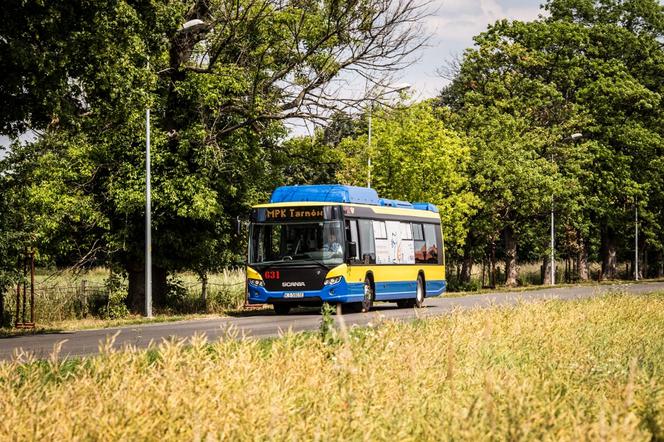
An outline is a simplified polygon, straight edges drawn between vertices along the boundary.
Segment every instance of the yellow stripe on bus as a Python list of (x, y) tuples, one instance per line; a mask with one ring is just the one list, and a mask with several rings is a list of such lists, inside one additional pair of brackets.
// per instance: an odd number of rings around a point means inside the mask
[(347, 282), (363, 282), (367, 273), (373, 273), (374, 282), (386, 282), (413, 281), (417, 280), (419, 272), (423, 270), (425, 280), (445, 280), (445, 266), (436, 264), (423, 264), (419, 265), (415, 264), (397, 265), (352, 265), (342, 264), (330, 270), (327, 275), (328, 278), (344, 276)]
[(246, 268), (246, 277), (249, 279), (263, 280), (263, 279), (259, 272), (258, 272), (254, 269), (248, 266)]

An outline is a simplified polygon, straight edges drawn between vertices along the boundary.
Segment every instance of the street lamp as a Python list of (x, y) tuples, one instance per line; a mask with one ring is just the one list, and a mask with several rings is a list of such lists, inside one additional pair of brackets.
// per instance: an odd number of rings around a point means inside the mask
[[(151, 167), (150, 144), (150, 108), (148, 104), (146, 111), (146, 198), (145, 221), (145, 307), (145, 314), (147, 318), (152, 318), (152, 295), (151, 240)], [(148, 62), (148, 72), (149, 70), (149, 60)]]
[[(550, 283), (552, 286), (555, 285), (555, 224), (554, 201), (554, 195), (552, 192), (551, 205), (551, 212), (550, 235), (550, 243), (551, 253), (550, 258), (551, 262)], [(562, 139), (562, 142), (575, 141), (583, 137), (583, 133), (574, 133), (569, 136)], [(551, 157), (551, 162), (554, 163), (554, 157), (552, 152)]]
[[(146, 112), (146, 195), (145, 218), (145, 316), (149, 318), (153, 317), (152, 308), (152, 279), (151, 232), (151, 166), (150, 143), (150, 109), (148, 105)], [(198, 27), (206, 23), (199, 19), (194, 19), (188, 21), (183, 24), (180, 31), (185, 31), (190, 32), (191, 28)], [(150, 69), (149, 58), (147, 64), (148, 73)]]
[(635, 203), (635, 251), (634, 272), (635, 280), (638, 281), (639, 279), (639, 253), (638, 249), (639, 231), (638, 224), (639, 226), (638, 213), (638, 205), (639, 204)]
[(401, 83), (403, 84), (391, 85), (386, 87), (382, 89), (380, 89), (380, 93), (374, 98), (369, 98), (370, 104), (369, 108), (368, 135), (368, 144), (367, 179), (367, 187), (370, 188), (371, 186), (371, 158), (372, 136), (372, 115), (373, 103), (378, 99), (383, 96), (394, 93), (403, 91), (410, 88), (410, 84), (406, 83)]

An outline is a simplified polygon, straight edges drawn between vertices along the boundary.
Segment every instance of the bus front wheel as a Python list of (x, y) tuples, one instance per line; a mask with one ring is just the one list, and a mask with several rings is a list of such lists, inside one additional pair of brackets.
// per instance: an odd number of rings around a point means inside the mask
[(274, 303), (273, 306), (274, 310), (277, 315), (287, 315), (291, 309), (291, 307), (289, 304), (281, 303)]
[(364, 282), (364, 296), (363, 300), (361, 304), (361, 312), (369, 312), (373, 306), (374, 294), (374, 290), (373, 285), (371, 280), (367, 275)]

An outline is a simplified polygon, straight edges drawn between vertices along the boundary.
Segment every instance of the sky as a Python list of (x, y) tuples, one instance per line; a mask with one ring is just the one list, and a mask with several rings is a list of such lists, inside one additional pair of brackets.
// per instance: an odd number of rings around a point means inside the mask
[[(427, 46), (420, 50), (417, 61), (406, 69), (394, 79), (394, 83), (408, 83), (411, 87), (412, 100), (417, 101), (435, 96), (447, 82), (436, 73), (437, 69), (445, 65), (446, 61), (462, 54), (465, 49), (473, 45), (472, 37), (485, 30), (488, 25), (500, 19), (529, 21), (537, 18), (541, 12), (540, 5), (543, 0), (431, 0), (431, 14), (424, 23), (424, 31), (431, 36)], [(292, 128), (296, 135), (305, 134), (309, 131), (300, 125)], [(8, 138), (0, 135), (0, 147), (10, 144)], [(4, 153), (0, 148), (0, 159)]]
[(431, 37), (428, 46), (421, 51), (417, 62), (405, 70), (398, 80), (412, 85), (414, 97), (422, 99), (435, 96), (447, 82), (436, 74), (436, 70), (444, 65), (446, 61), (463, 54), (464, 50), (473, 44), (472, 38), (486, 29), (489, 24), (501, 19), (528, 21), (536, 19), (541, 12), (540, 8), (541, 0), (433, 0), (431, 6), (433, 12), (424, 25), (424, 29)]

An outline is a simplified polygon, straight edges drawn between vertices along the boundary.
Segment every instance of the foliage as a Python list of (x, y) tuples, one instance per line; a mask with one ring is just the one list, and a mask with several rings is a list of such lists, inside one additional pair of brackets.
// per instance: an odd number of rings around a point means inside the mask
[[(516, 244), (523, 246), (522, 256), (547, 256), (546, 217), (548, 209), (554, 204), (559, 226), (557, 237), (558, 249), (574, 256), (586, 255), (591, 247), (603, 256), (605, 277), (615, 276), (615, 255), (618, 245), (628, 250), (635, 206), (640, 207), (647, 244), (651, 252), (661, 249), (661, 225), (661, 158), (664, 152), (661, 97), (664, 90), (659, 80), (664, 72), (664, 52), (658, 40), (663, 36), (664, 9), (651, 0), (626, 2), (579, 0), (550, 0), (545, 7), (552, 15), (529, 23), (499, 21), (475, 38), (476, 45), (465, 53), (451, 84), (441, 93), (441, 103), (451, 110), (455, 127), (472, 139), (472, 189), (479, 197), (481, 206), (471, 224), (470, 249), (465, 252), (478, 258), (485, 253), (486, 247), (501, 237), (505, 240), (505, 254), (516, 253)], [(576, 142), (569, 140), (572, 133), (581, 133), (583, 138)]]
[[(375, 327), (352, 329), (346, 342), (327, 345), (315, 335), (289, 334), (267, 342), (257, 339), (237, 340), (232, 331), (227, 338), (210, 344), (196, 337), (189, 347), (179, 342), (164, 342), (148, 351), (115, 352), (108, 343), (100, 356), (76, 360), (53, 358), (40, 362), (25, 360), (0, 363), (0, 432), (18, 438), (67, 439), (75, 432), (78, 437), (97, 440), (138, 439), (182, 440), (195, 439), (254, 440), (258, 439), (439, 440), (442, 434), (456, 440), (513, 439), (523, 440), (562, 439), (658, 440), (664, 434), (664, 295), (640, 296), (616, 295), (586, 300), (564, 302), (552, 300), (502, 308), (481, 309), (408, 323), (384, 322)], [(90, 420), (90, 409), (97, 410), (98, 419)], [(40, 412), (24, 405), (29, 399)]]
[(0, 97), (7, 109), (0, 117), (0, 131), (15, 135), (27, 127), (40, 131), (38, 143), (12, 147), (8, 171), (21, 179), (14, 185), (28, 189), (23, 206), (39, 220), (29, 229), (46, 262), (84, 267), (105, 264), (128, 272), (132, 308), (139, 305), (143, 255), (145, 108), (152, 108), (153, 254), (161, 281), (155, 281), (156, 303), (164, 296), (166, 271), (191, 270), (203, 274), (241, 261), (241, 238), (232, 224), (247, 216), (249, 207), (266, 196), (279, 172), (288, 172), (288, 158), (274, 151), (286, 132), (281, 122), (288, 118), (317, 118), (342, 102), (320, 99), (328, 83), (349, 69), (388, 72), (405, 63), (421, 37), (411, 22), (419, 19), (424, 10), (412, 2), (373, 0), (312, 3), (241, 0), (168, 2), (144, 1), (24, 3), (13, 0), (3, 3), (3, 11), (20, 18), (4, 31), (0, 49), (7, 71)]
[(126, 279), (116, 273), (112, 273), (105, 282), (105, 291), (107, 296), (106, 305), (101, 308), (98, 314), (102, 319), (120, 319), (129, 315), (129, 311), (126, 305), (125, 301), (128, 293), (128, 289)]
[(322, 341), (329, 344), (333, 343), (338, 341), (337, 333), (334, 324), (334, 319), (333, 315), (335, 312), (335, 307), (327, 303), (324, 303), (321, 308), (321, 318), (319, 330), (319, 334)]
[(343, 167), (338, 174), (339, 180), (344, 183), (363, 186), (367, 178), (367, 159), (370, 154), (372, 161), (372, 185), (382, 197), (413, 201), (423, 201), (435, 204), (439, 207), (447, 246), (461, 246), (466, 238), (468, 217), (473, 213), (477, 200), (468, 187), (468, 174), (470, 151), (467, 142), (442, 121), (440, 113), (433, 107), (431, 102), (423, 102), (407, 106), (399, 106), (393, 109), (375, 109), (372, 116), (372, 146), (367, 150), (368, 134), (344, 138), (337, 147), (344, 154)]
[[(548, 222), (552, 204), (556, 214), (556, 259), (604, 260), (604, 277), (616, 277), (616, 261), (632, 259), (634, 211), (639, 209), (643, 268), (650, 261), (649, 276), (664, 274), (664, 82), (664, 7), (655, 0), (548, 0), (543, 7), (546, 14), (531, 23), (498, 21), (474, 39), (436, 102), (400, 103), (393, 110), (370, 99), (371, 109), (357, 116), (344, 112), (364, 101), (330, 93), (333, 83), (353, 71), (383, 87), (384, 76), (404, 66), (422, 41), (420, 25), (427, 8), (408, 0), (356, 0), (278, 3), (256, 0), (114, 1), (94, 2), (84, 0), (37, 2), (6, 0), (0, 6), (3, 16), (15, 17), (3, 27), (0, 49), (4, 74), (0, 91), (0, 132), (14, 136), (33, 128), (38, 141), (22, 145), (16, 142), (0, 165), (0, 289), (17, 280), (16, 259), (26, 248), (37, 248), (38, 264), (81, 269), (104, 265), (128, 274), (131, 307), (140, 306), (144, 266), (145, 110), (151, 108), (153, 241), (156, 304), (165, 303), (168, 273), (191, 271), (200, 276), (242, 263), (246, 237), (237, 228), (254, 203), (266, 200), (273, 187), (286, 184), (342, 182), (364, 186), (369, 155), (373, 161), (372, 182), (382, 196), (413, 201), (426, 200), (439, 205), (451, 263), (463, 261), (469, 276), (473, 262), (505, 260), (509, 281), (518, 282), (518, 262), (549, 259)], [(325, 116), (328, 123), (310, 136), (287, 139), (286, 118), (321, 122)], [(216, 306), (239, 303), (238, 292), (220, 288)], [(181, 298), (185, 309), (199, 309), (194, 300)], [(372, 145), (367, 149), (369, 114), (372, 122)], [(572, 133), (583, 133), (581, 140), (570, 140)]]

